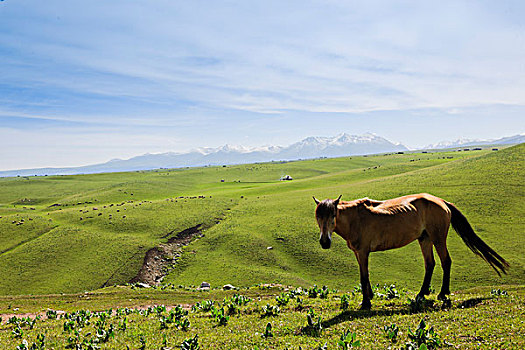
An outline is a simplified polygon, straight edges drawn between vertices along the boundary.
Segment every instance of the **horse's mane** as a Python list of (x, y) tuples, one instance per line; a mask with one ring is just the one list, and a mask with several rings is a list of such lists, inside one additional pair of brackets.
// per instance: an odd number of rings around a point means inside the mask
[(341, 203), (339, 205), (343, 210), (353, 208), (361, 208), (373, 214), (384, 215), (392, 215), (400, 213), (408, 212), (416, 209), (411, 203), (411, 201), (405, 201), (391, 204), (384, 201), (379, 201), (370, 199), (367, 197), (355, 200)]

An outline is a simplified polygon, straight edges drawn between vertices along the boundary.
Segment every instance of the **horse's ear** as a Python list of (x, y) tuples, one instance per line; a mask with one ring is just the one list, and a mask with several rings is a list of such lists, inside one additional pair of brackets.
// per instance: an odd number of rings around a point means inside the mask
[(338, 205), (340, 200), (342, 196), (341, 194), (334, 202), (334, 203), (337, 208), (337, 204)]
[(320, 201), (319, 200), (314, 197), (316, 196), (313, 196), (313, 198), (316, 204), (319, 205)]

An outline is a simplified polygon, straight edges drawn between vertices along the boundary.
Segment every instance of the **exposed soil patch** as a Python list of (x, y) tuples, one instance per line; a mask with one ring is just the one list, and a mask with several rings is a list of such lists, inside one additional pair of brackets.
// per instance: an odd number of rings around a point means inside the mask
[[(169, 239), (167, 243), (162, 244), (147, 251), (144, 260), (143, 264), (138, 274), (129, 282), (134, 283), (142, 282), (151, 285), (158, 285), (176, 261), (180, 258), (182, 247), (187, 245), (196, 237), (203, 237), (202, 230), (202, 224), (197, 225), (179, 232)], [(173, 232), (171, 232), (162, 238), (166, 238), (173, 234)]]

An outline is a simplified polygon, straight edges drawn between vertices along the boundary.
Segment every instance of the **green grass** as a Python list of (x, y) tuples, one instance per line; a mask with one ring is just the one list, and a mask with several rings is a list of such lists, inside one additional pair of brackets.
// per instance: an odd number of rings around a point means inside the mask
[[(497, 151), (418, 153), (267, 163), (232, 166), (89, 175), (6, 178), (0, 180), (0, 295), (7, 295), (80, 292), (129, 281), (139, 270), (147, 250), (167, 240), (169, 235), (203, 223), (205, 238), (192, 242), (166, 280), (175, 284), (196, 285), (205, 280), (217, 286), (228, 283), (244, 287), (263, 282), (274, 282), (304, 286), (325, 284), (331, 287), (345, 288), (358, 282), (357, 262), (342, 240), (337, 238), (331, 250), (320, 249), (312, 195), (318, 198), (335, 197), (342, 193), (345, 200), (367, 196), (378, 200), (411, 193), (428, 192), (456, 203), (483, 239), (511, 263), (510, 274), (500, 279), (451, 232), (448, 242), (452, 258), (452, 289), (456, 290), (479, 285), (520, 284), (525, 280), (525, 247), (522, 234), (524, 230), (523, 169), (525, 144)], [(395, 283), (408, 288), (418, 288), (423, 278), (423, 262), (417, 243), (400, 249), (371, 255), (371, 283)], [(441, 275), (438, 263), (433, 281), (434, 288), (439, 288)], [(285, 173), (295, 178), (290, 182), (277, 181)], [(16, 225), (24, 217), (24, 224)]]
[[(180, 266), (169, 277), (169, 282), (187, 284), (202, 280), (219, 284), (229, 282), (245, 286), (263, 280), (304, 285), (320, 283), (339, 288), (347, 287), (350, 282), (358, 281), (358, 270), (355, 258), (342, 239), (336, 239), (331, 250), (321, 250), (318, 241), (318, 229), (313, 217), (314, 203), (310, 196), (334, 198), (343, 193), (343, 199), (352, 199), (366, 196), (378, 199), (390, 198), (410, 193), (428, 192), (455, 202), (477, 230), (483, 239), (510, 262), (512, 266), (509, 274), (501, 279), (476, 256), (471, 253), (456, 234), (451, 232), (448, 242), (453, 262), (452, 273), (452, 289), (523, 281), (525, 277), (524, 243), (522, 233), (525, 227), (520, 212), (524, 212), (523, 193), (523, 165), (525, 150), (523, 145), (496, 153), (444, 163), (437, 162), (430, 166), (410, 165), (405, 156), (369, 157), (383, 165), (376, 169), (358, 169), (332, 173), (295, 182), (242, 191), (246, 198), (231, 213), (231, 219), (209, 230), (208, 239), (197, 242), (192, 248), (198, 253), (186, 256), (186, 263)], [(401, 249), (372, 254), (370, 271), (372, 283), (392, 283), (396, 281), (404, 286), (413, 288), (421, 283), (424, 272), (423, 262), (418, 244), (412, 244)], [(433, 282), (436, 289), (440, 286), (441, 271), (438, 264)], [(442, 159), (450, 154), (439, 154)], [(210, 260), (217, 263), (208, 266)], [(269, 245), (275, 249), (266, 250)]]
[[(191, 288), (135, 289), (128, 287), (113, 287), (86, 294), (12, 297), (0, 297), (0, 317), (4, 318), (0, 326), (0, 349), (13, 349), (25, 340), (31, 346), (41, 334), (45, 336), (45, 348), (64, 348), (73, 341), (88, 341), (96, 338), (97, 329), (114, 330), (114, 336), (96, 344), (102, 349), (140, 348), (142, 338), (147, 349), (178, 348), (184, 340), (197, 336), (200, 349), (317, 349), (326, 343), (328, 349), (343, 349), (338, 343), (344, 332), (354, 333), (360, 349), (401, 349), (410, 340), (409, 331), (414, 332), (422, 320), (433, 329), (440, 348), (477, 349), (522, 349), (525, 345), (524, 305), (525, 293), (523, 286), (502, 286), (495, 292), (493, 287), (480, 287), (452, 295), (451, 304), (445, 307), (431, 296), (424, 307), (415, 310), (409, 302), (415, 298), (415, 292), (397, 289), (396, 297), (389, 299), (376, 295), (374, 309), (370, 311), (358, 311), (359, 293), (330, 290), (326, 298), (309, 298), (306, 292), (290, 288), (261, 286), (232, 291), (213, 290), (199, 291)], [(247, 304), (237, 306), (223, 326), (209, 312), (189, 307), (212, 299), (216, 308), (226, 307), (235, 293), (251, 298)], [(188, 329), (183, 329), (172, 323), (161, 324), (161, 319), (168, 317), (169, 311), (144, 311), (149, 307), (160, 304), (170, 306), (181, 304), (189, 313), (181, 318), (189, 321)], [(12, 333), (19, 327), (14, 323), (6, 323), (13, 311), (34, 313), (28, 317), (33, 320), (38, 312), (43, 319), (36, 321), (33, 328), (21, 322), (19, 336)], [(83, 316), (72, 318), (74, 330), (66, 330), (64, 326), (68, 321), (63, 312), (73, 313), (80, 310), (106, 311), (106, 318), (94, 313), (88, 318)], [(279, 306), (279, 312), (265, 312), (265, 306), (278, 307), (276, 296), (289, 295), (288, 304)], [(320, 323), (316, 333), (306, 325), (308, 313), (315, 313), (314, 324)], [(387, 337), (384, 328), (396, 326), (399, 330), (395, 342)], [(60, 319), (45, 319), (44, 314), (50, 310), (60, 310)], [(268, 322), (272, 327), (272, 336), (263, 338)], [(342, 297), (347, 298), (348, 309), (341, 309)], [(131, 307), (126, 316), (123, 312), (125, 307)], [(382, 287), (377, 292), (385, 292)], [(295, 290), (295, 296), (290, 295)]]

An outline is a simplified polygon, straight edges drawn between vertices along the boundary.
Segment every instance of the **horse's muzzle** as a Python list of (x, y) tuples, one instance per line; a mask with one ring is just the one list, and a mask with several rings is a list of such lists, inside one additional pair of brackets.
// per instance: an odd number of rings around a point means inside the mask
[(323, 249), (329, 249), (331, 246), (331, 239), (327, 238), (329, 239), (320, 239), (320, 244)]

